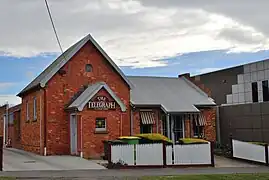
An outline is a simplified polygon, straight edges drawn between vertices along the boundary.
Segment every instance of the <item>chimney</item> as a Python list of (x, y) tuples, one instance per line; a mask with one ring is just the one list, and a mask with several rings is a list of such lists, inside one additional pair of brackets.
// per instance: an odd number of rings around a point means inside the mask
[(186, 73), (178, 75), (178, 78), (184, 77), (188, 79), (190, 79), (190, 73)]

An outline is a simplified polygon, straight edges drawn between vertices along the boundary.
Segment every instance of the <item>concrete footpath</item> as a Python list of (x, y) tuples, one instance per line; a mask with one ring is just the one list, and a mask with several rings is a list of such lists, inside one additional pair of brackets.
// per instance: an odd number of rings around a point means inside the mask
[(178, 169), (174, 168), (154, 169), (137, 169), (111, 170), (105, 169), (107, 170), (82, 170), (60, 171), (32, 171), (10, 172), (0, 172), (0, 176), (8, 176), (15, 177), (19, 179), (56, 179), (60, 178), (67, 179), (86, 179), (93, 180), (102, 179), (106, 180), (119, 179), (124, 179), (124, 177), (133, 177), (135, 179), (142, 176), (165, 176), (195, 174), (221, 174), (244, 173), (269, 173), (269, 167), (245, 167), (215, 168), (209, 167), (211, 168), (186, 168)]
[(94, 170), (101, 169), (106, 169), (105, 167), (98, 164), (94, 161), (87, 160), (79, 157), (71, 156), (42, 156), (38, 155), (28, 152), (16, 149), (4, 149), (4, 153), (3, 155), (4, 161), (3, 165), (4, 171), (33, 171), (38, 170), (36, 171), (45, 170), (83, 170), (96, 169)]

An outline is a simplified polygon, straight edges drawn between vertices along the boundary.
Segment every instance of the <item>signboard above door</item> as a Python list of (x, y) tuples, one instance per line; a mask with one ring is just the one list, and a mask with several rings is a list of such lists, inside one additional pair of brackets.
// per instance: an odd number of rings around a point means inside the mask
[(105, 96), (97, 96), (97, 97), (90, 101), (88, 104), (89, 109), (102, 110), (116, 109), (116, 103), (115, 101), (111, 101)]

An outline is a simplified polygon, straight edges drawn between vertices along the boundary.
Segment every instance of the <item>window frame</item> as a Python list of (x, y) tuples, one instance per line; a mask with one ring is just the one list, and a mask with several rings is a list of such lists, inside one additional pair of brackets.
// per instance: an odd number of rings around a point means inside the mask
[[(93, 66), (90, 64), (86, 64), (85, 67), (85, 72), (89, 73), (93, 71)], [(90, 67), (90, 71), (89, 69)]]
[(251, 83), (252, 91), (252, 102), (254, 103), (259, 102), (258, 86), (258, 83), (257, 82), (253, 82)]
[[(107, 118), (103, 117), (99, 117), (95, 118), (95, 131), (98, 132), (106, 132), (107, 130)], [(103, 128), (98, 128), (97, 126), (97, 122), (98, 120), (102, 120), (106, 123), (104, 125), (106, 126)]]
[(37, 99), (38, 98), (34, 97), (33, 102), (33, 121), (37, 121)]
[(269, 85), (268, 80), (264, 80), (263, 82), (262, 80), (262, 89), (263, 93), (262, 91), (263, 95), (263, 102), (268, 102), (269, 100)]
[(29, 112), (29, 103), (30, 102), (26, 101), (26, 121), (27, 123), (30, 119)]
[[(153, 125), (151, 124), (141, 124), (140, 131), (141, 134), (148, 133), (150, 134), (153, 133)], [(143, 131), (145, 130), (151, 130), (149, 131)]]

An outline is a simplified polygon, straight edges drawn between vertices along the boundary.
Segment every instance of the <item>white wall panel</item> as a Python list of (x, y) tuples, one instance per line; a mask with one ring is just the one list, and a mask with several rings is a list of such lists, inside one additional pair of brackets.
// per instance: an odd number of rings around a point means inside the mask
[(166, 146), (166, 159), (167, 165), (172, 165), (173, 161), (172, 163), (172, 158), (173, 154), (172, 152), (173, 152), (172, 146)]
[(113, 145), (111, 148), (111, 158), (112, 162), (116, 163), (120, 161), (121, 161), (127, 164), (128, 165), (134, 165), (134, 145)]
[(264, 70), (262, 71), (258, 71), (258, 80), (264, 80), (265, 78), (265, 71)]
[(258, 100), (259, 102), (263, 102), (263, 92), (262, 91), (258, 91)]
[(259, 81), (257, 82), (258, 86), (258, 91), (262, 91), (262, 81)]
[(239, 92), (238, 86), (239, 87), (238, 85), (232, 85), (232, 93), (234, 94)]
[(269, 79), (269, 69), (266, 69), (265, 72), (265, 79)]
[(229, 104), (233, 104), (233, 95), (231, 94), (227, 95), (226, 96), (226, 103)]
[(245, 83), (244, 86), (245, 92), (251, 92), (252, 90), (251, 83)]
[(265, 69), (269, 69), (269, 60), (265, 60), (267, 61), (264, 61), (264, 67)]
[(244, 86), (244, 84), (239, 84), (238, 87), (238, 91), (239, 93), (243, 93), (245, 91)]
[(246, 73), (250, 73), (251, 72), (251, 68), (249, 64), (245, 65), (244, 66), (244, 71), (245, 75)]
[(239, 85), (240, 84), (244, 83), (244, 75), (243, 74), (239, 74), (237, 77), (237, 81)]
[(257, 81), (258, 77), (257, 79), (257, 72), (252, 72), (251, 75), (251, 82), (253, 82)]
[(204, 164), (211, 164), (211, 156), (210, 143), (206, 144), (202, 144), (190, 145), (175, 145), (174, 148), (174, 164), (177, 165), (185, 165)]
[(250, 82), (251, 82), (251, 74), (249, 73), (245, 74), (244, 75), (244, 81), (245, 83)]
[(251, 103), (252, 101), (252, 92), (246, 92), (245, 95), (245, 102), (247, 103)]
[(262, 61), (260, 62), (258, 62), (257, 65), (257, 70), (259, 71), (264, 70), (264, 62)]
[(136, 146), (136, 165), (163, 165), (163, 144), (139, 144), (137, 145)]
[(251, 66), (251, 72), (253, 72), (257, 71), (257, 63), (253, 63), (249, 65)]
[(263, 146), (253, 144), (245, 142), (237, 141), (238, 140), (234, 140), (232, 141), (233, 147), (233, 155), (234, 157), (243, 159), (250, 160), (254, 161), (261, 162), (265, 163), (266, 162), (265, 157), (265, 147)]
[(239, 100), (239, 94), (233, 94), (233, 104), (238, 104)]
[(245, 94), (243, 93), (239, 93), (239, 103), (244, 103), (245, 101)]

